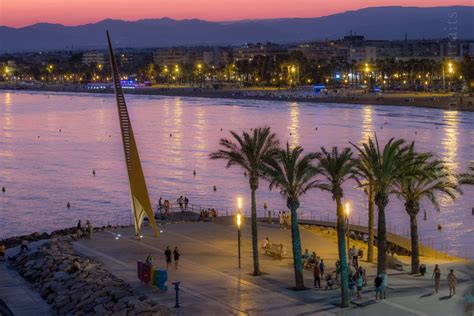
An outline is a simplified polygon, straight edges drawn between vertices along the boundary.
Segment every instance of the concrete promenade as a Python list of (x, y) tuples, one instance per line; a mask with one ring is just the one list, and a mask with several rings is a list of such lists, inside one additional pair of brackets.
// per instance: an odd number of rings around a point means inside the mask
[[(368, 284), (363, 293), (364, 298), (345, 310), (335, 306), (340, 300), (340, 290), (319, 290), (312, 287), (312, 271), (305, 271), (305, 285), (311, 288), (307, 291), (295, 292), (289, 289), (294, 283), (291, 254), (290, 230), (280, 230), (277, 225), (259, 224), (259, 241), (269, 236), (271, 243), (283, 243), (289, 255), (281, 261), (273, 259), (260, 253), (261, 270), (267, 274), (261, 277), (253, 277), (249, 274), (252, 270), (250, 223), (243, 222), (242, 239), (242, 270), (237, 269), (237, 233), (234, 225), (223, 223), (196, 223), (183, 222), (159, 226), (163, 232), (159, 238), (150, 237), (152, 232), (148, 227), (143, 230), (144, 239), (138, 240), (134, 237), (132, 228), (114, 229), (96, 233), (92, 240), (82, 240), (74, 244), (76, 250), (105, 264), (110, 271), (128, 282), (141, 291), (159, 299), (162, 304), (173, 307), (175, 298), (171, 282), (180, 281), (182, 286), (181, 299), (182, 308), (176, 310), (178, 315), (331, 315), (339, 314), (354, 315), (463, 315), (463, 293), (473, 281), (472, 271), (463, 263), (450, 261), (435, 261), (441, 264), (442, 272), (441, 292), (433, 295), (433, 283), (430, 272), (423, 277), (411, 276), (404, 272), (390, 270), (387, 300), (379, 302), (374, 302), (373, 281), (375, 274), (375, 267), (364, 262), (360, 263), (367, 269)], [(153, 256), (155, 264), (158, 268), (165, 268), (164, 250), (168, 245), (172, 248), (178, 245), (182, 254), (178, 270), (169, 269), (168, 291), (164, 292), (140, 283), (137, 278), (136, 269), (136, 261), (145, 259), (149, 253)], [(312, 230), (302, 228), (301, 232), (303, 249), (314, 250), (326, 262), (326, 271), (332, 271), (337, 257), (337, 246), (333, 239), (316, 233)], [(450, 298), (448, 294), (446, 277), (449, 268), (454, 268), (458, 278), (457, 294)], [(421, 259), (428, 265), (428, 271), (432, 270), (433, 261)]]
[[(21, 277), (15, 270), (8, 268), (6, 260), (5, 262), (0, 262), (0, 299), (6, 304), (8, 308), (14, 315), (23, 316), (30, 316), (51, 315), (51, 311), (49, 306), (34, 289), (32, 289), (30, 284)], [(7, 250), (7, 256), (10, 256), (19, 252), (18, 247)], [(30, 245), (31, 252), (37, 245), (42, 243), (34, 243), (34, 245)], [(3, 315), (0, 309), (0, 315)]]

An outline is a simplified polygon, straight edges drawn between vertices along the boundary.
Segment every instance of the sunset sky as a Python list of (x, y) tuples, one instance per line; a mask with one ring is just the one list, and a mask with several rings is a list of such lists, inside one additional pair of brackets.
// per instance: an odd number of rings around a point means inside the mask
[(39, 22), (60, 23), (66, 25), (75, 25), (96, 22), (107, 18), (131, 20), (166, 17), (177, 19), (196, 18), (213, 21), (265, 18), (294, 17), (316, 17), (364, 7), (397, 5), (408, 6), (424, 6), (473, 5), (474, 0), (421, 0), (416, 2), (412, 0), (339, 0), (335, 1), (323, 0), (0, 0), (0, 25), (18, 27), (30, 25)]

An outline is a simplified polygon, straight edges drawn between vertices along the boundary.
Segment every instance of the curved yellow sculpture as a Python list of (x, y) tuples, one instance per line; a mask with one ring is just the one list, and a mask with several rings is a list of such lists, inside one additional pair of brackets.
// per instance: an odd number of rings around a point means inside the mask
[(110, 59), (110, 64), (112, 71), (120, 124), (126, 164), (129, 179), (131, 204), (136, 236), (139, 236), (144, 217), (147, 216), (152, 227), (154, 236), (157, 237), (159, 233), (156, 223), (151, 205), (145, 180), (135, 140), (133, 131), (120, 81), (120, 77), (109, 34), (107, 30), (107, 36)]

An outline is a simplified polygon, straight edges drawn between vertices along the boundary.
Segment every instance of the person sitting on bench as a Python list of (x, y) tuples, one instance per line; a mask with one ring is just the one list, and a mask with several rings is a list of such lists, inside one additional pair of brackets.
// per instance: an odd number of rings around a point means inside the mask
[(268, 237), (266, 237), (262, 245), (262, 248), (266, 250), (270, 248), (270, 242)]

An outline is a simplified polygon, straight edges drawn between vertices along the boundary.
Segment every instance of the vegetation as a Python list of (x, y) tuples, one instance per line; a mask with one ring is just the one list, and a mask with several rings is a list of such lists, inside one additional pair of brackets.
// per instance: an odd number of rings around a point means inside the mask
[(439, 205), (436, 193), (444, 193), (452, 199), (456, 199), (457, 185), (449, 181), (450, 176), (443, 162), (433, 158), (432, 154), (427, 153), (423, 154), (418, 154), (411, 157), (413, 161), (408, 168), (411, 169), (408, 176), (398, 178), (394, 183), (393, 192), (405, 202), (405, 209), (410, 218), (411, 244), (411, 274), (417, 274), (419, 270), (419, 246), (418, 237), (417, 216), (420, 210), (420, 203), (423, 198), (427, 198), (439, 211)]
[(412, 170), (411, 167), (414, 162), (411, 158), (413, 154), (413, 144), (406, 146), (405, 141), (401, 139), (397, 140), (391, 138), (381, 151), (376, 135), (375, 142), (370, 138), (362, 146), (352, 145), (359, 151), (359, 159), (364, 162), (366, 169), (371, 172), (373, 178), (374, 190), (374, 201), (377, 206), (378, 210), (377, 241), (378, 254), (377, 269), (378, 274), (386, 271), (386, 253), (387, 249), (385, 209), (389, 202), (389, 195), (394, 184), (400, 179), (409, 175)]
[(217, 151), (210, 154), (210, 159), (222, 159), (227, 161), (227, 168), (234, 166), (238, 166), (243, 169), (249, 175), (249, 184), (251, 192), (251, 213), (253, 260), (254, 270), (252, 275), (257, 276), (261, 274), (259, 263), (257, 227), (256, 200), (256, 191), (259, 185), (259, 179), (263, 177), (264, 168), (266, 163), (273, 161), (278, 153), (278, 147), (279, 143), (275, 134), (271, 132), (269, 127), (261, 127), (253, 129), (253, 133), (244, 132), (240, 135), (233, 131), (230, 132), (233, 137), (233, 141), (224, 138), (220, 140), (220, 145), (223, 149)]
[(278, 188), (282, 196), (286, 198), (287, 206), (291, 212), (291, 229), (293, 256), (295, 280), (295, 290), (301, 290), (305, 289), (303, 277), (303, 270), (300, 234), (298, 224), (297, 211), (300, 206), (300, 197), (310, 189), (315, 187), (317, 183), (314, 178), (319, 170), (311, 163), (318, 155), (313, 153), (302, 155), (304, 149), (300, 146), (290, 149), (288, 142), (285, 150), (280, 150), (275, 160), (270, 162), (265, 170), (266, 176), (270, 183), (269, 189)]
[(346, 248), (345, 235), (346, 228), (344, 212), (342, 204), (343, 190), (343, 185), (348, 179), (355, 178), (356, 170), (356, 162), (352, 157), (352, 153), (350, 148), (345, 148), (340, 153), (337, 147), (333, 147), (332, 151), (328, 152), (323, 146), (321, 155), (318, 156), (320, 173), (324, 178), (323, 182), (316, 184), (317, 187), (332, 194), (332, 198), (336, 202), (337, 224), (337, 236), (339, 256), (341, 267), (341, 307), (347, 307), (350, 303), (350, 297), (348, 281), (347, 252)]

